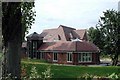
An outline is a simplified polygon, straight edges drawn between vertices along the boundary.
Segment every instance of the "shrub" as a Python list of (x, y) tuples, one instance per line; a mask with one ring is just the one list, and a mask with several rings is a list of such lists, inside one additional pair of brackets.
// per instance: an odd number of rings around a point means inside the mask
[(30, 72), (30, 74), (28, 74), (26, 70), (27, 66), (23, 66), (21, 70), (22, 70), (21, 77), (22, 80), (30, 80), (37, 79), (44, 80), (52, 78), (53, 73), (52, 75), (50, 66), (48, 66), (46, 70), (44, 72), (43, 71), (41, 75), (37, 73), (39, 72), (38, 71), (35, 66), (32, 66)]
[(41, 75), (43, 79), (50, 78), (52, 78), (53, 74), (51, 73), (51, 69), (49, 65), (46, 70), (43, 72), (42, 71), (42, 75)]
[(110, 78), (112, 80), (119, 80), (120, 79), (118, 75), (116, 73), (113, 73), (107, 77)]
[(30, 71), (29, 79), (36, 79), (41, 78), (41, 75), (39, 75), (35, 66), (33, 66)]
[(81, 80), (92, 80), (93, 79), (93, 75), (91, 75), (87, 73), (82, 76), (79, 76), (78, 79)]

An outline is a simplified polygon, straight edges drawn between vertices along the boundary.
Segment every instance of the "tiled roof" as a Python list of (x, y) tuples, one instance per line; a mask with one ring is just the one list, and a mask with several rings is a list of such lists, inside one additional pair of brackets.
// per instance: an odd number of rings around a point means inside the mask
[[(76, 30), (72, 31), (75, 32), (74, 35), (75, 36), (82, 40), (84, 38), (86, 31), (85, 29), (80, 29), (82, 30)], [(75, 33), (76, 33), (76, 34), (75, 35)]]
[(69, 41), (61, 41), (57, 42), (47, 42), (43, 43), (39, 49), (39, 50), (44, 51), (70, 51), (83, 52), (97, 52), (100, 50), (92, 43), (91, 43), (84, 41), (85, 42), (77, 41), (73, 41), (75, 42)]
[(26, 37), (28, 40), (42, 40), (42, 37), (37, 33), (35, 32), (31, 34)]
[(55, 40), (53, 39), (58, 39), (58, 35), (59, 36), (61, 40), (59, 41), (71, 41), (72, 37), (73, 39), (78, 38), (82, 40), (83, 40), (86, 35), (86, 30), (77, 30), (73, 28), (64, 26), (62, 25), (61, 24), (58, 28), (52, 29), (48, 29), (43, 31), (40, 35), (40, 36), (44, 37), (43, 40), (46, 40), (48, 42), (52, 42)]

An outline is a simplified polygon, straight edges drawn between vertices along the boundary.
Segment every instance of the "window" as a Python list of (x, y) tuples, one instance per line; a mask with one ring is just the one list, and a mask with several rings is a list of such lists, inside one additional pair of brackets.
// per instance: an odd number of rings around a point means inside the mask
[(50, 37), (52, 37), (51, 33), (49, 36)]
[(79, 62), (92, 62), (92, 53), (79, 53), (78, 56)]
[(45, 53), (43, 52), (39, 52), (37, 55), (38, 59), (44, 59), (45, 55)]
[(53, 53), (53, 61), (56, 61), (57, 63), (58, 57), (58, 53)]
[(33, 49), (34, 51), (37, 47), (37, 42), (35, 41), (33, 41)]
[(61, 38), (59, 34), (58, 36), (58, 40), (61, 40)]
[(73, 37), (72, 33), (69, 33), (71, 39), (73, 39)]
[(44, 53), (42, 51), (40, 54), (40, 59), (44, 59)]
[(67, 55), (67, 62), (72, 62), (72, 52), (68, 52)]

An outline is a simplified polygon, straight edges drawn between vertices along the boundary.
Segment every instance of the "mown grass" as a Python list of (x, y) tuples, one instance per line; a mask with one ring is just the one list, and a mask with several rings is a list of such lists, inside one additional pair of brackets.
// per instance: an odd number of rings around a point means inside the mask
[[(49, 63), (41, 64), (45, 62), (43, 60), (43, 62), (39, 60), (34, 60), (29, 60), (28, 64), (27, 61), (23, 60), (22, 61), (22, 65), (24, 65), (28, 67), (26, 68), (29, 75), (31, 67), (34, 66), (35, 66), (39, 74), (40, 74), (44, 71), (45, 71), (48, 66), (51, 66), (51, 73), (55, 74), (53, 76), (53, 78), (76, 78), (80, 76), (85, 75), (87, 73), (92, 75), (103, 76), (108, 76), (110, 74), (115, 73), (120, 75), (120, 67), (116, 66), (106, 66), (102, 67), (104, 66), (100, 67), (94, 67), (80, 66), (71, 66), (63, 65), (59, 65), (47, 64)], [(36, 61), (38, 62), (36, 63), (35, 61)], [(29, 63), (30, 62), (32, 63)]]

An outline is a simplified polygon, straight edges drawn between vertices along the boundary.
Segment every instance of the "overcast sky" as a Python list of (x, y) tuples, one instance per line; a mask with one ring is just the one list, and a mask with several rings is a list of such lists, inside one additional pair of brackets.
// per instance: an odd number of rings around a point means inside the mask
[(120, 0), (35, 0), (35, 9), (36, 13), (35, 24), (34, 23), (32, 27), (29, 31), (29, 34), (35, 32), (40, 33), (45, 29), (58, 28), (60, 24), (61, 25), (64, 25), (70, 27), (72, 27), (78, 29), (87, 29), (93, 26), (94, 27), (97, 23), (100, 17), (101, 16), (102, 16), (103, 11), (105, 11), (111, 9), (117, 10), (118, 8), (118, 1)]

